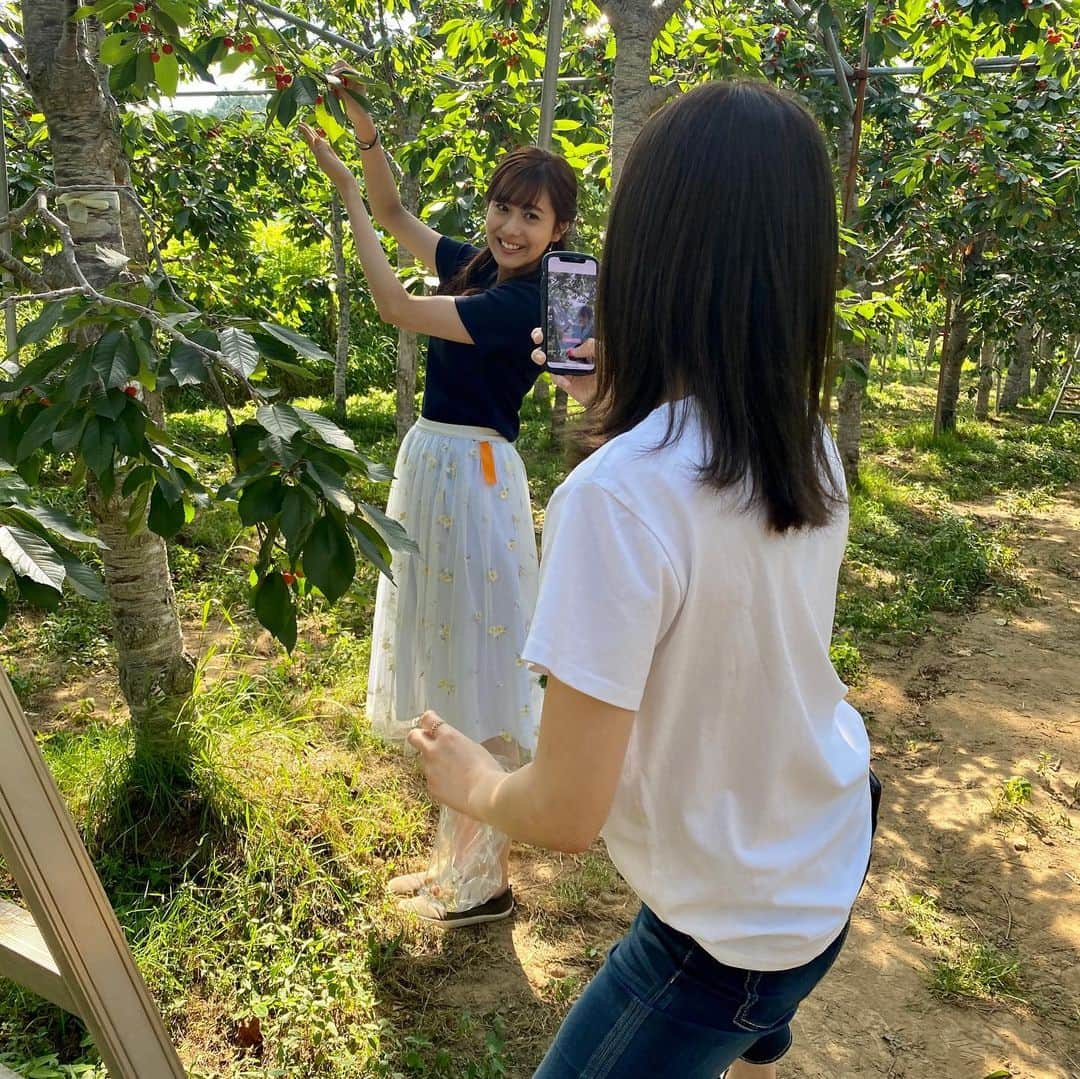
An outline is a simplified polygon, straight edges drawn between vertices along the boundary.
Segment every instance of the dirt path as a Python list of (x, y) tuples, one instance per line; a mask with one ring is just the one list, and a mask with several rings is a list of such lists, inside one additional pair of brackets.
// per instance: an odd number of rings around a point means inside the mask
[[(883, 1077), (898, 1079), (1080, 1079), (1080, 831), (1080, 722), (1080, 493), (1075, 492), (1017, 524), (1025, 572), (1042, 597), (1012, 616), (991, 605), (969, 616), (949, 619), (912, 654), (880, 657), (852, 700), (866, 715), (885, 792), (875, 867), (856, 910), (851, 940), (831, 976), (796, 1019), (796, 1047), (783, 1066), (784, 1079)], [(430, 1003), (478, 1014), (516, 1004), (506, 1047), (512, 1075), (528, 1075), (554, 1025), (634, 911), (632, 898), (596, 855), (585, 864), (522, 855), (515, 866), (521, 912), (513, 927), (468, 944), (454, 945), (456, 971)], [(1001, 957), (1018, 962), (1018, 987), (1000, 991), (1021, 998), (947, 1003), (927, 988), (938, 959), (950, 958), (957, 973), (987, 976), (986, 966)], [(1031, 783), (1030, 799), (992, 811), (1003, 784), (1014, 776)]]

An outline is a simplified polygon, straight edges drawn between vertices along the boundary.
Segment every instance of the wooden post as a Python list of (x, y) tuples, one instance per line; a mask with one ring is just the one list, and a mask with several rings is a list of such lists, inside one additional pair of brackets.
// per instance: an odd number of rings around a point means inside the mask
[[(30, 979), (30, 985), (62, 1004), (83, 1018), (112, 1079), (184, 1079), (185, 1073), (159, 1013), (134, 962), (118, 922), (76, 828), (5, 674), (0, 670), (0, 852), (16, 882), (52, 963), (46, 960), (33, 936), (7, 909), (8, 939), (24, 964), (35, 964), (43, 973)], [(0, 973), (17, 977), (21, 971), (0, 952)], [(27, 948), (18, 943), (20, 937), (37, 948)]]

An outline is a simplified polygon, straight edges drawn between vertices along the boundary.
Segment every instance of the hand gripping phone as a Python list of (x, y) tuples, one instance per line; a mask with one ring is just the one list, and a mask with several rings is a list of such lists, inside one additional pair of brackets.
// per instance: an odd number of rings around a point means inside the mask
[(572, 357), (569, 352), (595, 334), (595, 307), (598, 266), (596, 259), (586, 254), (567, 251), (554, 251), (546, 254), (542, 261), (542, 300), (544, 340), (543, 348), (547, 354), (547, 370), (568, 375), (594, 373), (595, 367), (593, 360)]

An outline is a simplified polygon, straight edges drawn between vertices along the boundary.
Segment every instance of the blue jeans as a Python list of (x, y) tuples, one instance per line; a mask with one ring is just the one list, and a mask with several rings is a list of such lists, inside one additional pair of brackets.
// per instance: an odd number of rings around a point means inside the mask
[[(843, 946), (850, 923), (820, 955), (801, 967), (771, 972), (750, 971), (720, 964), (691, 938), (662, 922), (648, 907), (643, 905), (628, 934), (613, 947), (603, 967), (568, 1014), (533, 1079), (714, 1079), (738, 1059), (761, 1065), (778, 1060), (791, 1046), (790, 1023), (801, 1001), (813, 990), (829, 970)], [(870, 772), (872, 828), (875, 832), (881, 789), (876, 776)]]
[(792, 1043), (789, 1025), (800, 1003), (827, 973), (843, 945), (848, 928), (818, 957), (801, 967), (775, 972), (749, 971), (722, 965), (687, 936), (666, 925), (647, 906), (643, 905), (628, 934), (613, 947), (605, 964), (568, 1015), (533, 1079), (714, 1079), (738, 1058), (763, 1065), (781, 1058)]

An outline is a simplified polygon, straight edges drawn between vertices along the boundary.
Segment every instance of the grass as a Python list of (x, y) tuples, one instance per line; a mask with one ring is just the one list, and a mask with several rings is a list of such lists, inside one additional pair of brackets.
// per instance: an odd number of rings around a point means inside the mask
[(939, 907), (935, 897), (921, 892), (896, 896), (888, 905), (905, 917), (905, 932), (932, 950), (934, 957), (927, 973), (928, 989), (938, 997), (952, 1001), (1002, 1001), (1025, 1002), (1018, 958), (1007, 948), (986, 940), (971, 941)]
[[(382, 895), (385, 880), (423, 855), (434, 818), (414, 771), (370, 735), (362, 716), (376, 573), (364, 565), (355, 588), (331, 611), (310, 603), (293, 657), (263, 647), (247, 607), (246, 535), (229, 506), (211, 506), (169, 544), (174, 581), (189, 637), (201, 651), (196, 690), (188, 712), (193, 758), (190, 783), (149, 819), (130, 789), (155, 785), (119, 711), (113, 712), (82, 685), (88, 666), (106, 678), (113, 662), (107, 611), (78, 600), (44, 616), (19, 608), (6, 629), (2, 660), (22, 699), (42, 720), (41, 746), (88, 844), (137, 959), (194, 1076), (210, 1079), (389, 1077), (488, 1079), (524, 1072), (602, 954), (580, 927), (594, 912), (596, 899), (620, 888), (618, 875), (599, 851), (561, 861), (561, 873), (527, 912), (529, 938), (540, 948), (580, 941), (566, 974), (551, 978), (526, 1013), (512, 993), (469, 1006), (440, 1004), (439, 985), (472, 970), (483, 974), (507, 949), (480, 936), (439, 939), (400, 918)], [(1074, 428), (964, 423), (955, 437), (935, 441), (915, 418), (924, 415), (926, 388), (895, 383), (872, 391), (864, 482), (852, 498), (850, 540), (831, 654), (841, 679), (855, 682), (865, 669), (864, 651), (878, 641), (908, 643), (945, 615), (987, 599), (1010, 606), (1029, 598), (1006, 538), (953, 503), (987, 498), (1029, 513), (1080, 473), (1080, 438)], [(105, 1079), (80, 1023), (8, 984), (0, 990), (0, 1061), (35, 1079)], [(903, 907), (913, 932), (935, 949), (932, 990), (947, 999), (1014, 999), (1021, 992), (1017, 963), (1005, 949), (965, 939), (929, 897), (911, 896)], [(529, 400), (524, 409), (520, 449), (527, 464), (539, 527), (544, 504), (565, 473), (563, 453), (548, 431), (549, 410)], [(349, 431), (373, 459), (392, 463), (395, 447), (392, 394), (377, 392), (349, 399)], [(222, 460), (223, 416), (205, 408), (170, 418), (171, 429), (195, 454)], [(77, 499), (55, 486), (49, 496), (78, 513)], [(1023, 794), (1005, 784), (1002, 805)], [(53, 697), (68, 682), (74, 695)]]

